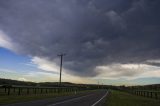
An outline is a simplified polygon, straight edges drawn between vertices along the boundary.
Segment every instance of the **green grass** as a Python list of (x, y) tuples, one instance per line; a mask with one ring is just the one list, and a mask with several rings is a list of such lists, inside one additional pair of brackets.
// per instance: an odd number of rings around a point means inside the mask
[[(25, 102), (29, 101), (38, 100), (50, 98), (53, 98), (61, 96), (71, 95), (75, 95), (75, 92), (70, 92), (66, 93), (68, 92), (64, 92), (59, 94), (58, 93), (54, 93), (42, 94), (37, 94), (23, 95), (11, 95), (7, 96), (9, 95), (0, 96), (0, 105), (5, 104), (17, 103), (21, 102)], [(88, 90), (84, 91), (81, 91), (77, 92), (77, 94), (82, 93), (89, 92), (93, 92), (96, 90)]]
[(5, 104), (9, 104), (13, 103), (24, 102), (29, 101), (42, 99), (49, 98), (54, 98), (59, 96), (68, 95), (73, 95), (73, 93), (68, 94), (70, 93), (64, 93), (62, 94), (38, 94), (34, 95), (36, 94), (30, 95), (19, 95), (21, 96), (16, 95), (6, 96), (8, 95), (4, 96), (0, 96), (0, 105)]
[(106, 106), (160, 106), (160, 101), (158, 100), (156, 100), (152, 99), (139, 96), (133, 95), (128, 93), (117, 91), (111, 91), (111, 93), (109, 97), (108, 96)]

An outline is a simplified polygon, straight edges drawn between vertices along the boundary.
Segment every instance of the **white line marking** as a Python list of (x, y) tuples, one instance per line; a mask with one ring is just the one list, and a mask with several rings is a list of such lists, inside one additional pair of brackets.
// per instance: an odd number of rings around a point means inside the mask
[(88, 97), (86, 96), (94, 95), (92, 94), (88, 95), (75, 98), (61, 102), (60, 102), (53, 104), (47, 106), (53, 106), (61, 104), (72, 101), (83, 98), (84, 97)]
[(100, 99), (92, 105), (90, 106), (96, 106), (101, 100), (107, 96), (108, 92), (107, 90), (107, 93)]

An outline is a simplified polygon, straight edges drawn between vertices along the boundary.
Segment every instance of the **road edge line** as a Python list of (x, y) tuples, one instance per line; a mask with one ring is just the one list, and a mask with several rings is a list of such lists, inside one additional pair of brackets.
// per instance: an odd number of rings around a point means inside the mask
[(108, 90), (105, 95), (97, 101), (92, 105), (90, 106), (95, 106), (96, 105), (103, 99), (107, 96), (108, 92)]
[(88, 97), (86, 96), (94, 95), (92, 94), (88, 95), (82, 96), (76, 98), (70, 99), (65, 101), (59, 102), (52, 104), (46, 106), (54, 106), (60, 104), (61, 104), (72, 101), (83, 98), (84, 97)]

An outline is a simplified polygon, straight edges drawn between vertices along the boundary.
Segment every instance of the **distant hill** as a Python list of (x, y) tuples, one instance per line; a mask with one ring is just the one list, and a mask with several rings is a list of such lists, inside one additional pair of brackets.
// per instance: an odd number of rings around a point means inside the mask
[[(57, 87), (59, 84), (59, 82), (41, 82), (39, 83), (33, 82), (21, 81), (9, 79), (4, 79), (0, 78), (0, 85), (14, 85), (29, 86), (34, 86), (49, 87)], [(62, 81), (61, 86), (78, 86), (80, 85), (68, 82), (63, 82)]]
[(30, 82), (18, 81), (18, 80), (4, 79), (0, 78), (0, 85), (6, 85), (4, 84), (11, 85), (16, 85), (29, 86), (36, 86), (37, 84), (38, 83)]
[[(61, 83), (62, 85), (60, 86), (67, 87), (82, 87), (83, 89), (83, 87), (87, 88), (85, 87), (90, 88), (99, 88), (114, 89), (118, 89), (120, 88), (125, 89), (123, 88), (129, 89), (127, 88), (131, 89), (135, 89), (148, 90), (146, 89), (155, 90), (160, 90), (160, 84), (143, 85), (139, 86), (141, 85), (137, 86), (119, 86), (105, 85), (89, 84), (78, 84), (67, 82), (63, 82)], [(42, 82), (38, 83), (34, 82), (21, 81), (9, 79), (4, 79), (0, 78), (0, 85), (13, 85), (26, 86), (47, 87), (57, 87), (59, 86), (59, 82)]]
[[(0, 85), (11, 85), (26, 86), (34, 86), (38, 87), (36, 86), (41, 87), (58, 87), (59, 86), (59, 82), (42, 82), (38, 83), (32, 82), (21, 81), (8, 79), (4, 79), (0, 78)], [(114, 86), (107, 85), (103, 85), (91, 84), (76, 84), (68, 82), (64, 82), (60, 83), (63, 84), (60, 86), (67, 87), (73, 87), (88, 88), (94, 88), (92, 89), (99, 88), (113, 88)]]

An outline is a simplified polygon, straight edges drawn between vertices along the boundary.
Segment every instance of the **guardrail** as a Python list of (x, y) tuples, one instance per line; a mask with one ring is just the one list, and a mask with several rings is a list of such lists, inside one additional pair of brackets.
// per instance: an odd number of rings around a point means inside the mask
[(20, 86), (12, 85), (10, 86), (0, 85), (0, 96), (7, 95), (22, 95), (37, 94), (45, 94), (56, 93), (75, 92), (84, 90), (88, 90), (86, 88), (70, 87), (44, 87), (28, 86)]

